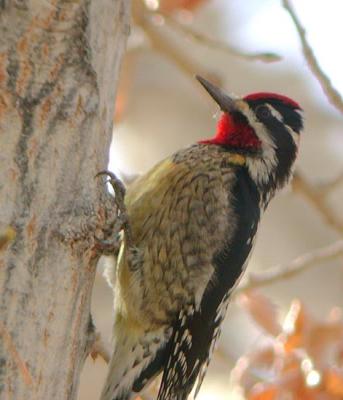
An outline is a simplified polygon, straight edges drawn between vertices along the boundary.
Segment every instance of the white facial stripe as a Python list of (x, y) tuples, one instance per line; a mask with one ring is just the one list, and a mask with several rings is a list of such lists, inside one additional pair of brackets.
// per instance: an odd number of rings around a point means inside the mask
[(283, 123), (293, 139), (293, 140), (297, 146), (299, 143), (299, 134), (298, 134), (289, 126), (284, 123), (284, 120), (282, 114), (277, 111), (274, 107), (269, 104), (266, 104), (266, 105), (269, 109), (271, 113), (275, 118), (279, 120), (279, 122)]
[(295, 132), (292, 128), (287, 125), (285, 125), (286, 128), (290, 134), (296, 146), (298, 147), (300, 139), (300, 138), (299, 134)]
[(299, 113), (299, 115), (302, 119), (303, 115), (303, 110), (301, 109), (297, 109), (293, 111), (296, 112), (298, 115)]
[(266, 129), (264, 124), (258, 120), (254, 112), (250, 108), (246, 107), (242, 107), (240, 110), (244, 115), (247, 119), (249, 123), (254, 129), (256, 134), (261, 141), (262, 145), (262, 155), (255, 158), (248, 157), (247, 161), (247, 165), (249, 169), (250, 174), (257, 182), (266, 183), (270, 178), (270, 171), (272, 171), (276, 165), (277, 161), (275, 151), (275, 144), (271, 136)]
[(278, 119), (279, 122), (283, 123), (283, 118), (282, 114), (277, 111), (274, 107), (269, 104), (266, 104), (266, 105), (270, 111), (273, 116), (277, 119)]

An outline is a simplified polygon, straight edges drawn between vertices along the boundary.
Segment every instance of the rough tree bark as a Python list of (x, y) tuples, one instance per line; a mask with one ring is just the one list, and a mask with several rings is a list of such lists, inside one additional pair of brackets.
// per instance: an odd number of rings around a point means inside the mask
[(117, 75), (129, 30), (129, 0), (0, 0), (0, 263), (0, 399), (50, 400), (76, 399), (79, 376), (90, 339), (89, 331), (90, 321), (89, 314), (91, 293), (97, 257), (94, 234), (105, 222), (104, 191), (100, 182), (94, 179), (95, 174), (106, 167), (112, 131), (112, 119)]

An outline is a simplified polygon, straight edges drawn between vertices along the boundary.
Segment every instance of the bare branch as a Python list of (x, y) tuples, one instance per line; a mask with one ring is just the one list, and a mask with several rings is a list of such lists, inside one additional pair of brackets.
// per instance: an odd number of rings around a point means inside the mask
[(319, 82), (324, 92), (331, 104), (337, 108), (343, 114), (343, 101), (342, 97), (338, 91), (334, 88), (329, 78), (323, 71), (319, 65), (317, 60), (314, 54), (312, 49), (307, 41), (306, 36), (306, 32), (304, 28), (301, 24), (297, 15), (296, 14), (294, 9), (289, 0), (283, 0), (283, 6), (290, 16), (295, 26), (299, 36), (302, 46), (303, 54), (306, 60), (311, 71)]
[(304, 195), (307, 200), (315, 206), (315, 207), (321, 214), (328, 224), (341, 233), (343, 232), (343, 223), (335, 216), (330, 208), (326, 203), (323, 192), (319, 190), (308, 182), (298, 173), (295, 173), (293, 180), (293, 186), (294, 190)]
[(155, 50), (169, 59), (182, 71), (187, 75), (193, 79), (195, 74), (202, 70), (201, 66), (196, 65), (195, 62), (190, 59), (179, 49), (170, 42), (166, 37), (167, 36), (161, 34), (161, 32), (157, 31), (157, 27), (153, 25), (152, 21), (145, 17), (135, 20), (136, 25), (141, 27), (148, 38), (152, 46)]
[(281, 264), (274, 267), (269, 270), (261, 272), (257, 274), (250, 274), (246, 283), (241, 285), (235, 292), (236, 295), (248, 290), (255, 288), (266, 286), (271, 284), (291, 277), (302, 272), (320, 262), (336, 258), (343, 255), (343, 240), (340, 240), (323, 248), (316, 249), (309, 253), (306, 253), (298, 257), (286, 264)]
[(336, 189), (339, 185), (343, 184), (343, 172), (342, 172), (335, 177), (335, 178), (330, 181), (319, 184), (318, 187), (320, 190), (326, 194)]
[(212, 49), (219, 50), (229, 53), (232, 55), (251, 61), (260, 61), (268, 63), (280, 61), (282, 57), (274, 53), (269, 52), (261, 53), (247, 53), (240, 50), (226, 43), (219, 40), (214, 39), (203, 34), (195, 31), (190, 27), (180, 23), (173, 18), (167, 15), (163, 14), (164, 19), (171, 27), (177, 31), (202, 45), (204, 45)]

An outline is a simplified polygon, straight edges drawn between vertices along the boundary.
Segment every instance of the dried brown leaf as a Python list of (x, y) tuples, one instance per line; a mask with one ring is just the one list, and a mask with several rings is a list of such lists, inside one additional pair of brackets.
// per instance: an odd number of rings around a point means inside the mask
[(343, 398), (343, 370), (335, 369), (331, 368), (333, 369), (331, 369), (325, 373), (324, 382), (325, 387), (327, 392), (332, 395), (337, 396), (339, 396), (339, 398)]
[[(244, 362), (239, 366), (237, 375), (241, 374), (238, 381), (243, 389), (248, 400), (279, 400), (283, 396), (298, 400), (343, 400), (343, 323), (340, 309), (333, 308), (325, 322), (315, 320), (308, 312), (300, 301), (292, 301), (291, 307), (285, 319), (281, 333), (274, 339), (272, 344), (262, 350), (255, 351), (241, 358)], [(244, 298), (244, 306), (258, 323), (265, 326), (264, 315), (268, 309), (268, 300), (260, 299), (259, 294), (250, 294)], [(274, 377), (273, 383), (259, 382), (255, 372), (260, 369)], [(335, 363), (335, 367), (326, 368), (330, 361), (327, 357), (335, 353), (334, 361), (330, 365)], [(313, 374), (317, 374), (317, 378), (313, 379)]]
[(278, 316), (277, 309), (274, 303), (264, 295), (260, 292), (255, 290), (250, 290), (240, 295), (239, 298), (240, 303), (244, 309), (248, 311), (253, 320), (268, 333), (274, 336), (277, 336), (281, 330), (281, 327), (278, 321)]
[(265, 368), (269, 367), (270, 368), (273, 364), (275, 357), (274, 347), (266, 347), (256, 352), (251, 354), (249, 358), (250, 362), (250, 365), (252, 365), (257, 368)]
[(231, 375), (234, 381), (246, 389), (249, 388), (256, 383), (256, 378), (249, 372), (252, 370), (270, 370), (272, 367), (275, 359), (274, 348), (270, 346), (249, 354), (248, 356), (242, 357), (238, 360), (233, 370)]
[(268, 384), (256, 384), (252, 389), (249, 394), (247, 398), (249, 400), (276, 400), (278, 395), (279, 391), (276, 385)]
[(298, 300), (294, 300), (291, 305), (290, 309), (285, 319), (283, 327), (284, 348), (286, 352), (291, 352), (296, 348), (304, 346), (304, 338), (306, 334), (310, 327), (310, 318), (302, 303)]
[(335, 347), (339, 347), (339, 342), (343, 340), (343, 326), (342, 321), (338, 323), (324, 323), (318, 324), (314, 326), (309, 337), (307, 341), (306, 347), (308, 352), (312, 357), (318, 364), (324, 364), (327, 353), (329, 348)]

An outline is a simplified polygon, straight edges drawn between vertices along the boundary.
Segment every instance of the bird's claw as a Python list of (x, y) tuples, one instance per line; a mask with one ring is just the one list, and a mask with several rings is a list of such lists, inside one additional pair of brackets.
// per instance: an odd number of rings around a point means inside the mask
[(96, 243), (95, 247), (99, 250), (100, 250), (103, 255), (113, 255), (117, 256), (119, 252), (121, 241), (120, 235), (118, 233), (107, 239), (104, 239), (96, 237)]
[(111, 249), (115, 250), (115, 249), (119, 248), (118, 241), (116, 233), (120, 232), (120, 230), (123, 230), (127, 244), (130, 246), (132, 242), (132, 238), (131, 229), (129, 222), (127, 211), (125, 204), (125, 199), (126, 189), (122, 181), (112, 172), (107, 170), (104, 170), (97, 173), (95, 177), (104, 176), (109, 177), (108, 183), (110, 183), (114, 191), (115, 196), (114, 201), (117, 207), (118, 211), (115, 222), (111, 224), (111, 232), (115, 233), (111, 239), (98, 239), (98, 242), (102, 250), (108, 253)]
[(112, 172), (107, 170), (105, 170), (98, 172), (95, 176), (96, 178), (100, 176), (106, 176), (110, 178), (107, 182), (109, 182), (111, 185), (114, 191), (115, 195), (115, 201), (118, 208), (121, 212), (123, 212), (122, 207), (123, 209), (124, 202), (126, 191), (126, 189), (122, 181)]

